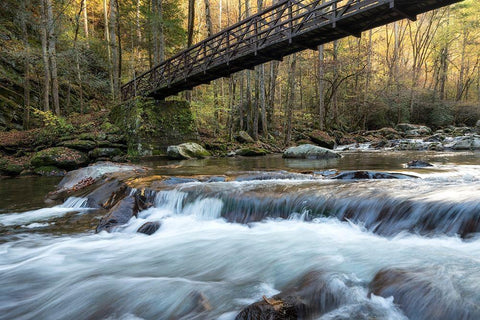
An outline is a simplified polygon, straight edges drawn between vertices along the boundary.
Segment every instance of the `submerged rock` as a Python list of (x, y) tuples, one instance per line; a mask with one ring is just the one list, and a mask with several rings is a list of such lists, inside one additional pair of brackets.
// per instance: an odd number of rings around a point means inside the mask
[(284, 158), (301, 159), (308, 159), (312, 160), (319, 159), (329, 159), (340, 158), (341, 155), (334, 151), (324, 148), (312, 145), (306, 144), (295, 147), (292, 147), (286, 150), (283, 155)]
[(433, 165), (427, 162), (420, 160), (413, 160), (407, 163), (407, 165), (408, 168), (418, 168), (433, 167)]
[(419, 178), (415, 176), (399, 173), (373, 172), (375, 171), (346, 171), (348, 172), (343, 172), (331, 178), (333, 179), (340, 180), (350, 180), (371, 179), (406, 179)]
[(148, 222), (144, 224), (136, 231), (139, 233), (143, 233), (148, 235), (152, 235), (153, 234), (161, 227), (161, 223), (159, 222)]
[(46, 166), (54, 166), (61, 169), (72, 170), (87, 164), (88, 160), (87, 156), (83, 153), (79, 151), (63, 147), (56, 147), (43, 150), (36, 153), (31, 160), (31, 165), (36, 168)]
[(190, 142), (174, 146), (169, 146), (167, 150), (167, 155), (170, 159), (177, 160), (194, 159), (194, 158), (198, 159), (202, 159), (206, 157), (210, 156), (210, 153), (197, 143)]
[(297, 282), (291, 284), (280, 293), (270, 298), (263, 296), (262, 300), (250, 305), (244, 309), (236, 316), (235, 320), (285, 320), (310, 319), (337, 308), (343, 303), (342, 292), (330, 281), (329, 276), (318, 272), (310, 272), (305, 275)]
[(393, 296), (395, 302), (409, 319), (424, 319), (449, 320), (453, 319), (474, 320), (480, 319), (480, 306), (474, 296), (469, 296), (467, 290), (463, 290), (452, 285), (453, 280), (437, 271), (408, 270), (398, 269), (387, 269), (381, 271), (376, 274), (370, 285), (370, 294), (374, 294), (386, 298)]

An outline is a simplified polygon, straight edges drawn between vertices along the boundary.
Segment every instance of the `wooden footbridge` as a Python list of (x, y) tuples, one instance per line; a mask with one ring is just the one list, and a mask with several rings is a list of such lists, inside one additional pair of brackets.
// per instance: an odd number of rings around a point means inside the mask
[(310, 0), (284, 0), (228, 28), (181, 52), (122, 86), (122, 96), (124, 100), (137, 96), (151, 96), (159, 100), (222, 77), (226, 77), (241, 70), (253, 68), (257, 65), (274, 60), (281, 60), (284, 56), (307, 49), (315, 49), (320, 45), (351, 35), (361, 37), (361, 32), (405, 18), (415, 20), (417, 15), (435, 9), (462, 1), (460, 0)]

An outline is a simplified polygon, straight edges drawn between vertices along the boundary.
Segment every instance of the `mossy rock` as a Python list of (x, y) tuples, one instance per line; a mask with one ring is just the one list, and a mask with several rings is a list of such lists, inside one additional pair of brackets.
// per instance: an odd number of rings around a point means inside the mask
[(83, 133), (79, 135), (78, 134), (78, 139), (81, 140), (87, 140), (94, 141), (98, 138), (97, 137), (95, 133), (87, 132), (88, 133)]
[(266, 150), (258, 148), (243, 148), (236, 151), (236, 154), (240, 156), (250, 157), (259, 156), (264, 156), (268, 153)]
[(66, 171), (62, 169), (60, 169), (54, 166), (43, 166), (34, 169), (34, 173), (38, 175), (45, 176), (64, 176), (66, 175)]
[(317, 145), (324, 148), (333, 149), (335, 146), (336, 140), (327, 133), (323, 131), (318, 130), (314, 130), (316, 131), (313, 131), (308, 135), (311, 141), (312, 141)]
[(122, 150), (118, 148), (96, 148), (89, 153), (89, 157), (94, 159), (103, 158), (112, 158), (116, 156), (119, 156), (123, 154)]
[(88, 160), (87, 156), (83, 153), (79, 151), (64, 147), (56, 147), (39, 151), (32, 157), (31, 161), (31, 165), (36, 168), (47, 166), (53, 166), (62, 169), (70, 170), (75, 169), (87, 164)]
[(97, 146), (95, 142), (90, 140), (72, 140), (68, 141), (65, 141), (60, 144), (60, 146), (83, 151), (88, 151), (93, 149)]
[(195, 159), (202, 159), (211, 155), (211, 154), (200, 145), (196, 143), (190, 142), (191, 143), (186, 143), (175, 146), (169, 146), (167, 150), (167, 156), (171, 159), (176, 160)]
[(24, 169), (25, 168), (21, 165), (16, 164), (12, 163), (5, 159), (0, 159), (0, 173), (1, 175), (12, 176), (18, 176)]

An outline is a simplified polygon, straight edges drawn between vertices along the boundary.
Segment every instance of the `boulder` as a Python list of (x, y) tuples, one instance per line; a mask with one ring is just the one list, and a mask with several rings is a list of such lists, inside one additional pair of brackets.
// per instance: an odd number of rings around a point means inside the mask
[(342, 302), (342, 298), (337, 294), (341, 294), (335, 284), (339, 283), (330, 275), (326, 275), (319, 272), (309, 272), (299, 280), (287, 286), (281, 293), (269, 298), (264, 295), (262, 300), (250, 305), (244, 309), (236, 316), (235, 320), (285, 320), (308, 319), (313, 319), (324, 313), (328, 312), (339, 307)]
[(318, 159), (329, 159), (340, 158), (341, 155), (334, 151), (328, 149), (312, 145), (307, 144), (289, 148), (283, 154), (283, 158), (298, 159), (309, 159), (313, 160)]
[(425, 126), (411, 124), (405, 123), (399, 123), (395, 128), (396, 130), (404, 133), (408, 136), (424, 136), (431, 135), (432, 131), (429, 127)]
[(167, 156), (171, 159), (176, 160), (195, 159), (193, 158), (202, 159), (211, 155), (210, 153), (197, 143), (190, 142), (174, 146), (169, 146), (167, 150)]
[(396, 173), (377, 172), (373, 171), (347, 171), (339, 174), (331, 178), (337, 180), (362, 180), (375, 179), (373, 180), (380, 179), (407, 179), (418, 178), (418, 177), (411, 175)]
[(93, 150), (89, 152), (89, 157), (93, 159), (104, 158), (112, 158), (123, 154), (122, 150), (118, 148), (107, 148), (101, 147), (103, 148), (96, 148)]
[(263, 156), (267, 154), (267, 151), (263, 149), (257, 148), (243, 148), (236, 151), (236, 155), (248, 157)]
[(234, 139), (241, 143), (252, 143), (256, 142), (254, 140), (247, 132), (243, 131), (240, 131), (235, 135)]
[(143, 233), (147, 235), (151, 235), (155, 233), (161, 226), (161, 223), (159, 222), (148, 222), (144, 224), (136, 231), (139, 233)]
[(413, 160), (407, 163), (407, 165), (408, 168), (420, 168), (433, 167), (433, 165), (427, 162), (420, 160)]
[(77, 150), (84, 151), (89, 151), (95, 148), (97, 144), (93, 141), (89, 140), (81, 140), (75, 139), (77, 140), (72, 140), (64, 141), (59, 145), (61, 146)]
[(336, 142), (335, 138), (330, 137), (328, 133), (318, 130), (316, 130), (311, 132), (308, 136), (312, 142), (313, 142), (319, 146), (325, 148), (330, 149), (334, 149)]
[(370, 294), (374, 294), (386, 298), (393, 296), (395, 302), (409, 319), (428, 319), (445, 320), (458, 319), (471, 320), (480, 319), (480, 306), (474, 296), (468, 294), (468, 290), (462, 288), (465, 284), (458, 283), (454, 286), (450, 275), (443, 274), (437, 270), (415, 270), (393, 269), (385, 269), (377, 273), (370, 284)]
[(31, 159), (31, 165), (36, 168), (47, 166), (53, 166), (62, 169), (71, 170), (85, 165), (88, 163), (88, 159), (86, 155), (82, 152), (64, 147), (54, 147), (37, 152)]
[(475, 128), (476, 133), (480, 134), (480, 121), (479, 119), (476, 123)]
[(463, 136), (455, 138), (450, 142), (444, 145), (445, 147), (446, 148), (459, 151), (464, 150), (480, 150), (480, 136), (476, 135), (471, 135), (467, 136)]
[(145, 207), (145, 201), (139, 195), (131, 196), (131, 195), (126, 197), (113, 206), (107, 214), (102, 218), (97, 227), (96, 230), (97, 233), (103, 231), (111, 232), (117, 227), (127, 223), (132, 217), (137, 216), (139, 211), (143, 210)]

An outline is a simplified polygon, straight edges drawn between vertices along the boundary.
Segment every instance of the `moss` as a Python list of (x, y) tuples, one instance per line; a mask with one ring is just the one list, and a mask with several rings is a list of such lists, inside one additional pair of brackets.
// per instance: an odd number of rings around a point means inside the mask
[(38, 175), (47, 176), (64, 176), (66, 173), (66, 171), (58, 168), (54, 166), (43, 166), (34, 169), (34, 173)]
[(237, 155), (249, 157), (258, 156), (263, 156), (267, 154), (268, 153), (266, 150), (258, 148), (242, 148), (236, 152)]
[(38, 152), (32, 157), (31, 161), (31, 165), (36, 168), (46, 166), (54, 166), (65, 169), (74, 169), (89, 162), (86, 155), (78, 151), (63, 147), (56, 147), (43, 150)]

